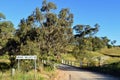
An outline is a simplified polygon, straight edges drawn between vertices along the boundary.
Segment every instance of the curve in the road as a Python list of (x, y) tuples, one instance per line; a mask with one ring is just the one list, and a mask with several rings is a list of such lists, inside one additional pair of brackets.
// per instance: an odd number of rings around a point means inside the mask
[(109, 75), (101, 74), (94, 72), (87, 71), (73, 67), (66, 65), (60, 65), (59, 68), (60, 72), (61, 71), (59, 75), (60, 76), (62, 77), (58, 79), (60, 80), (120, 80), (120, 79)]

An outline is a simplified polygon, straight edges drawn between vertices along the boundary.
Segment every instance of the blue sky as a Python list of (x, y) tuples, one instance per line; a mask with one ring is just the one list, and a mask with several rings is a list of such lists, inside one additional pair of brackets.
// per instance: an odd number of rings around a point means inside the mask
[[(94, 26), (94, 24), (98, 23), (100, 26), (99, 32), (96, 35), (101, 37), (106, 36), (110, 39), (113, 40), (117, 40), (117, 45), (120, 45), (120, 29), (119, 25), (120, 21), (120, 0), (46, 0), (49, 1), (54, 2), (57, 6), (58, 7), (57, 12), (58, 12), (63, 8), (69, 8), (70, 10), (74, 15), (74, 22), (73, 26), (77, 24), (88, 24), (92, 26)], [(7, 20), (9, 20), (13, 22), (16, 28), (20, 21), (20, 19), (25, 18), (33, 12), (31, 11), (34, 11), (36, 7), (41, 7), (42, 1), (43, 0), (1, 0), (0, 3), (0, 12), (4, 13), (6, 16)]]

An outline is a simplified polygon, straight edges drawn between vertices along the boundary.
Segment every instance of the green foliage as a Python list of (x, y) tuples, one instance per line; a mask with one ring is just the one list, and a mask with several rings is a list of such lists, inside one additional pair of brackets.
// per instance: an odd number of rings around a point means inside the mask
[(96, 46), (93, 46), (97, 44), (94, 42), (99, 40), (92, 41), (96, 38), (92, 37), (92, 35), (93, 35), (97, 32), (98, 32), (99, 25), (97, 23), (93, 29), (90, 25), (77, 25), (72, 28), (74, 29), (76, 33), (74, 37), (74, 44), (75, 46), (73, 50), (73, 55), (79, 60), (81, 56), (81, 59), (85, 58), (82, 56), (85, 56), (87, 52), (87, 51), (91, 51), (95, 49)]
[(44, 66), (44, 70), (48, 72), (55, 70), (54, 69), (54, 68), (53, 64), (49, 64), (48, 62), (48, 64)]
[(86, 36), (91, 36), (95, 34), (97, 31), (98, 33), (99, 25), (97, 24), (96, 23), (94, 28), (93, 28), (89, 25), (77, 25), (73, 27), (73, 28), (77, 34), (76, 33), (75, 38), (80, 37), (78, 38), (82, 38)]
[(63, 60), (76, 61), (76, 59), (73, 55), (69, 53), (70, 54), (65, 53), (67, 54), (62, 54), (61, 56)]
[(4, 72), (10, 69), (10, 67), (9, 63), (0, 62), (0, 71), (3, 72)]
[[(44, 0), (41, 9), (40, 8), (36, 8), (34, 12), (25, 19), (23, 18), (18, 25), (19, 27), (14, 33), (14, 31), (12, 23), (8, 22), (1, 22), (0, 25), (1, 34), (1, 38), (5, 38), (4, 37), (7, 39), (3, 40), (1, 39), (1, 43), (4, 41), (5, 41), (3, 45), (2, 43), (1, 49), (2, 53), (8, 53), (10, 61), (11, 61), (10, 66), (13, 67), (15, 66), (16, 62), (15, 58), (17, 54), (18, 55), (37, 55), (38, 57), (38, 61), (45, 59), (49, 61), (53, 61), (55, 62), (59, 60), (60, 60), (61, 54), (61, 53), (65, 53), (68, 51), (65, 49), (68, 44), (70, 44), (72, 36), (72, 30), (71, 26), (73, 22), (73, 15), (74, 14), (70, 13), (69, 9), (63, 9), (57, 14), (51, 12), (51, 10), (55, 10), (57, 8), (55, 4), (51, 2), (46, 2), (48, 1)], [(29, 66), (31, 62), (29, 60), (28, 63), (27, 63), (24, 61), (21, 62), (24, 64), (29, 64)], [(6, 34), (9, 37), (7, 38), (6, 38)], [(48, 63), (49, 66), (51, 66), (51, 64)]]
[(107, 43), (104, 41), (105, 40), (98, 37), (95, 37), (91, 40), (92, 42), (93, 51), (96, 51), (101, 49), (107, 46), (106, 44), (108, 44), (108, 41)]
[[(61, 10), (60, 10), (58, 14), (52, 12), (52, 10), (56, 10), (57, 8), (55, 4), (51, 2), (46, 2), (48, 1), (44, 0), (43, 1), (41, 8), (37, 7), (33, 12), (32, 14), (28, 15), (28, 16), (25, 20), (24, 18), (20, 20), (20, 22), (18, 26), (19, 28), (15, 30), (14, 27), (14, 25), (9, 21), (4, 21), (5, 17), (1, 12), (0, 15), (0, 55), (1, 55), (5, 54), (9, 56), (10, 64), (10, 67), (16, 67), (16, 55), (37, 55), (37, 60), (38, 62), (42, 62), (42, 58), (43, 60), (47, 60), (47, 64), (44, 66), (47, 66), (47, 69), (53, 69), (55, 62), (59, 62), (63, 58), (67, 59), (80, 60), (89, 59), (85, 61), (87, 61), (91, 60), (92, 63), (91, 57), (92, 59), (93, 55), (91, 53), (92, 51), (96, 51), (100, 50), (105, 47), (109, 47), (110, 46), (109, 43), (110, 40), (106, 37), (102, 37), (102, 38), (94, 36), (93, 35), (97, 32), (99, 31), (99, 25), (97, 24), (96, 23), (94, 27), (92, 27), (89, 25), (83, 25), (79, 24), (75, 26), (72, 29), (73, 20), (74, 16), (73, 15), (68, 8), (64, 8)], [(28, 60), (24, 61), (21, 60), (22, 64), (21, 64), (23, 68), (27, 67), (27, 69), (32, 69), (34, 63)], [(74, 30), (76, 34), (74, 36), (73, 34), (73, 30)], [(113, 45), (115, 42), (114, 40)], [(71, 54), (72, 52), (73, 56)]]
[(12, 23), (9, 21), (0, 21), (0, 44), (1, 48), (4, 47), (7, 42), (9, 38), (13, 38), (13, 34), (15, 30)]
[[(78, 38), (75, 34), (74, 46), (75, 44), (75, 46), (73, 50), (73, 54), (78, 60), (81, 56), (82, 58), (82, 55), (85, 57), (84, 53), (85, 55), (87, 52), (94, 51), (98, 51), (109, 46), (109, 39), (106, 37), (100, 37), (102, 38), (95, 36), (87, 36), (81, 37), (79, 36)], [(89, 55), (88, 53), (87, 55)]]
[[(22, 72), (28, 72), (34, 69), (35, 67), (35, 61), (33, 60), (20, 60), (20, 69), (18, 69)], [(38, 65), (37, 64), (37, 66), (38, 66)]]
[(44, 0), (42, 4), (42, 5), (41, 11), (45, 12), (44, 11), (48, 12), (52, 9), (56, 9), (57, 8), (55, 4), (51, 2), (46, 3), (48, 2), (45, 0)]
[[(14, 32), (15, 30), (12, 23), (13, 22), (7, 21), (1, 20), (3, 21), (0, 21), (0, 54), (4, 56), (0, 56), (3, 58), (1, 59), (8, 60), (9, 58), (8, 54), (9, 55), (10, 55), (9, 50), (11, 53), (11, 48), (15, 47), (17, 45), (10, 45), (12, 39), (14, 36)], [(11, 66), (7, 64), (9, 63), (7, 63), (5, 62), (0, 65), (2, 66), (1, 69), (7, 69)], [(2, 18), (5, 19), (5, 16), (4, 15), (0, 13), (0, 19)], [(9, 59), (12, 60), (12, 58)], [(10, 40), (10, 43), (7, 42), (9, 42)]]
[(6, 59), (5, 60), (9, 59), (9, 55), (7, 53), (6, 55), (0, 56), (0, 62), (2, 59)]

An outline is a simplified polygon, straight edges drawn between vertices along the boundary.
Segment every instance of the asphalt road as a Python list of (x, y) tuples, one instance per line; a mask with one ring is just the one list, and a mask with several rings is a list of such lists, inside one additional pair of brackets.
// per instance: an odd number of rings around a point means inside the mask
[(77, 69), (77, 68), (65, 65), (60, 65), (59, 68), (59, 73), (56, 79), (54, 80), (120, 80), (120, 79), (117, 78), (109, 75), (101, 74), (93, 72), (87, 71), (81, 69)]

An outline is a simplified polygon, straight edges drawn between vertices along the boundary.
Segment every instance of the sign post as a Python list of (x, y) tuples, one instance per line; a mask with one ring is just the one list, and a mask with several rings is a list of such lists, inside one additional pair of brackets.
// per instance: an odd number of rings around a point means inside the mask
[[(35, 64), (34, 66), (35, 70), (35, 74), (36, 74), (36, 62), (37, 56), (35, 55), (19, 55), (17, 56), (16, 57), (17, 61), (18, 60), (18, 71), (20, 68), (20, 62), (19, 61), (22, 59), (33, 59)], [(35, 76), (36, 76), (37, 75), (35, 75)]]
[(19, 58), (18, 60), (18, 71), (19, 69)]

